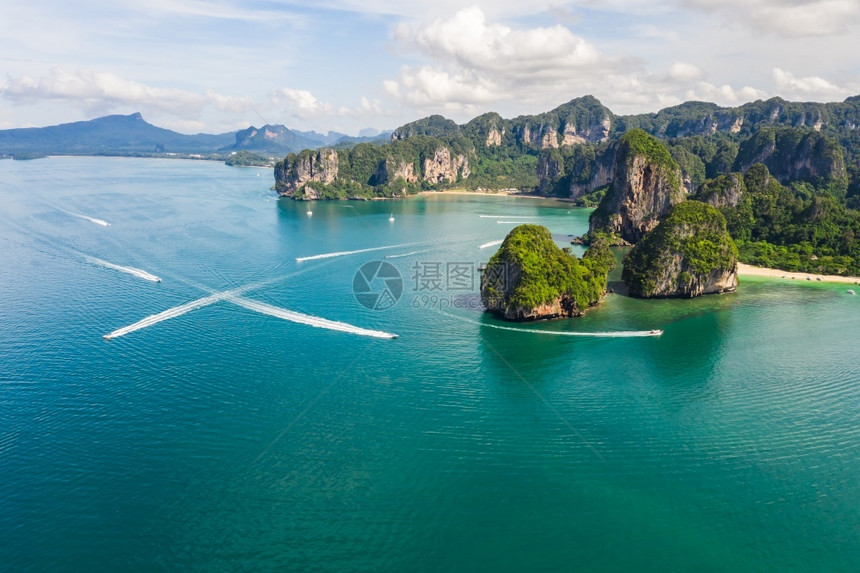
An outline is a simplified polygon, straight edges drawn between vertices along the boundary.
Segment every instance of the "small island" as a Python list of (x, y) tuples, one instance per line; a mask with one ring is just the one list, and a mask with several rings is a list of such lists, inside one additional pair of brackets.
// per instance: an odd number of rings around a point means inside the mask
[(615, 264), (614, 256), (607, 246), (601, 243), (594, 244), (586, 251), (581, 259), (572, 254), (569, 249), (560, 249), (547, 228), (532, 224), (524, 224), (516, 227), (507, 235), (500, 248), (491, 258), (482, 275), (481, 286), (481, 299), (487, 311), (509, 320), (520, 321), (580, 316), (589, 308), (597, 305), (606, 291), (608, 273)]
[(643, 238), (625, 257), (622, 277), (629, 289), (629, 295), (644, 298), (693, 297), (705, 294), (732, 292), (737, 288), (738, 251), (726, 228), (726, 219), (715, 207), (693, 200), (683, 202), (673, 208), (665, 220)]

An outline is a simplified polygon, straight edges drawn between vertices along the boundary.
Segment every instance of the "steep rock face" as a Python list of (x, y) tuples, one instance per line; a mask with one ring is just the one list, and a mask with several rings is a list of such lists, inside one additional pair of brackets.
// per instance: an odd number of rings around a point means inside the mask
[(471, 173), (469, 165), (468, 158), (463, 155), (457, 155), (452, 157), (450, 150), (446, 147), (439, 147), (435, 151), (432, 157), (428, 157), (424, 160), (423, 169), (423, 180), (433, 183), (454, 182), (460, 177), (467, 178)]
[(537, 174), (539, 182), (538, 189), (539, 193), (545, 195), (549, 193), (557, 179), (563, 175), (564, 171), (564, 164), (561, 155), (557, 152), (548, 153), (543, 151), (538, 159)]
[(530, 320), (582, 315), (587, 308), (598, 304), (606, 289), (606, 279), (614, 259), (607, 247), (593, 247), (580, 259), (557, 247), (551, 234), (545, 227), (527, 224), (516, 227), (508, 235), (497, 252), (490, 260), (481, 278), (481, 298), (486, 310), (509, 320)]
[(718, 208), (723, 207), (737, 207), (740, 203), (743, 195), (746, 191), (743, 175), (739, 173), (731, 173), (729, 174), (721, 175), (714, 179), (706, 181), (692, 198)]
[(310, 184), (314, 182), (325, 184), (330, 184), (335, 181), (338, 175), (338, 155), (336, 150), (329, 148), (323, 148), (315, 152), (307, 150), (297, 154), (290, 154), (283, 161), (276, 163), (275, 170), (276, 191), (282, 196), (292, 197), (300, 190), (304, 188), (305, 194), (309, 199), (319, 195)]
[(410, 161), (399, 161), (392, 158), (388, 158), (381, 162), (376, 172), (371, 180), (373, 185), (382, 185), (400, 179), (407, 183), (416, 183), (419, 177), (415, 174), (414, 163)]
[(742, 143), (734, 165), (734, 170), (744, 172), (756, 163), (763, 163), (774, 177), (784, 184), (796, 180), (806, 181), (819, 185), (847, 185), (847, 177), (845, 164), (841, 147), (835, 142), (815, 131), (787, 128), (763, 129)]
[(612, 146), (599, 156), (595, 160), (591, 165), (591, 178), (585, 183), (579, 182), (575, 179), (571, 179), (570, 196), (571, 200), (575, 200), (596, 190), (601, 187), (608, 185), (614, 180), (615, 171), (616, 146)]
[(622, 278), (629, 288), (631, 295), (644, 298), (689, 297), (712, 293), (733, 292), (737, 285), (737, 249), (726, 229), (726, 220), (715, 207), (696, 201), (686, 201), (673, 208), (667, 218), (637, 244), (625, 257)]
[(497, 146), (501, 145), (503, 137), (505, 133), (505, 129), (503, 128), (500, 129), (497, 125), (492, 125), (487, 136), (485, 143), (486, 147)]
[(590, 143), (600, 143), (608, 141), (611, 128), (611, 120), (607, 114), (597, 123), (586, 126), (584, 129), (578, 129), (575, 121), (569, 121), (565, 123), (562, 133), (562, 145), (568, 145)]
[(524, 123), (517, 128), (515, 133), (518, 140), (522, 145), (529, 146), (539, 147), (543, 149), (548, 148), (556, 148), (559, 146), (558, 141), (558, 134), (553, 125), (547, 124), (538, 124)]
[(619, 141), (616, 148), (613, 178), (610, 186), (597, 208), (591, 215), (589, 232), (607, 232), (631, 243), (637, 242), (648, 232), (652, 230), (673, 206), (684, 200), (680, 169), (667, 150), (658, 140), (641, 130), (628, 131)]

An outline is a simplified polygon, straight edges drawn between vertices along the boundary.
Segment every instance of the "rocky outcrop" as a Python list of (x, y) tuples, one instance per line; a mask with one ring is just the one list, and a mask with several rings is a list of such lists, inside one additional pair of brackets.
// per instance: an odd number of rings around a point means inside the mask
[(713, 179), (706, 181), (692, 198), (718, 208), (723, 207), (737, 207), (740, 203), (743, 195), (746, 191), (743, 175), (739, 173), (731, 173), (729, 174), (721, 175)]
[(423, 166), (423, 179), (431, 183), (447, 183), (457, 181), (459, 177), (468, 178), (471, 173), (468, 158), (463, 155), (452, 156), (451, 151), (446, 147), (439, 147), (435, 151), (432, 157), (425, 158)]
[(549, 194), (552, 190), (557, 180), (564, 175), (564, 162), (559, 152), (555, 151), (548, 153), (544, 151), (539, 156), (537, 169), (538, 185), (538, 192), (543, 195)]
[(756, 163), (763, 163), (774, 177), (784, 184), (797, 180), (807, 181), (819, 186), (835, 185), (840, 186), (847, 186), (847, 173), (841, 147), (835, 142), (816, 131), (790, 128), (767, 128), (760, 131), (742, 143), (734, 165), (734, 170), (744, 172)]
[(575, 200), (585, 195), (589, 194), (602, 187), (609, 185), (613, 181), (615, 174), (615, 168), (616, 146), (612, 146), (602, 153), (591, 163), (590, 168), (591, 177), (587, 181), (583, 182), (573, 178), (571, 179), (570, 194), (570, 199)]
[(418, 182), (419, 179), (415, 172), (415, 166), (412, 161), (396, 160), (392, 158), (387, 158), (381, 162), (371, 180), (372, 185), (383, 185), (399, 179), (410, 184)]
[(497, 146), (501, 145), (503, 137), (505, 133), (505, 129), (503, 128), (500, 129), (497, 125), (492, 125), (487, 136), (485, 143), (486, 147)]
[(519, 321), (579, 316), (588, 308), (598, 304), (606, 289), (606, 278), (611, 267), (609, 260), (614, 258), (605, 246), (603, 252), (588, 252), (580, 259), (558, 247), (548, 229), (542, 226), (526, 224), (514, 228), (505, 239), (497, 253), (490, 259), (481, 277), (481, 299), (486, 311), (496, 314), (506, 319)]
[(638, 243), (625, 257), (622, 277), (631, 295), (644, 298), (693, 297), (704, 294), (731, 292), (737, 288), (737, 249), (726, 229), (726, 219), (715, 207), (696, 201), (686, 201), (673, 208), (668, 217)]
[(589, 143), (601, 143), (609, 140), (611, 125), (611, 120), (608, 115), (602, 118), (598, 123), (588, 125), (581, 129), (578, 129), (575, 121), (569, 121), (565, 122), (562, 134), (561, 146)]
[(290, 154), (282, 161), (277, 163), (275, 167), (275, 174), (276, 190), (280, 196), (293, 197), (299, 190), (304, 190), (306, 198), (315, 198), (319, 196), (319, 191), (314, 189), (312, 183), (330, 184), (338, 178), (338, 155), (336, 150), (329, 148), (323, 148), (317, 151), (306, 150), (298, 154)]
[(684, 200), (680, 169), (667, 150), (658, 140), (637, 128), (626, 133), (616, 144), (612, 181), (604, 197), (590, 217), (589, 233), (604, 232), (634, 244), (656, 226), (672, 207)]

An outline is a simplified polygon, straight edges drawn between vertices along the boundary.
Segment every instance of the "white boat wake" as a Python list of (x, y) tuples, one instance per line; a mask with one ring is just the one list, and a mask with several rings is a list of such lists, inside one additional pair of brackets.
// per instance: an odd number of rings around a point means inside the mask
[(296, 258), (296, 262), (324, 259), (343, 256), (389, 249), (414, 246), (422, 243), (410, 243), (408, 244), (403, 244), (370, 248), (350, 251), (335, 252)]
[(491, 241), (483, 244), (478, 247), (479, 249), (483, 249), (502, 244), (504, 240), (498, 240), (494, 241)]
[(137, 268), (118, 265), (96, 258), (97, 257), (85, 256), (87, 261), (96, 265), (126, 273), (153, 282), (162, 282), (161, 278), (146, 271)]
[(363, 336), (388, 339), (398, 338), (396, 334), (363, 328), (348, 324), (309, 315), (242, 298), (241, 294), (273, 281), (266, 282), (215, 293), (166, 310), (147, 317), (137, 322), (104, 335), (105, 340), (114, 339), (173, 318), (181, 316), (187, 313), (222, 301), (226, 301), (250, 310), (292, 322), (311, 326)]
[(277, 307), (267, 304), (239, 297), (228, 295), (224, 300), (250, 310), (300, 324), (363, 336), (387, 339), (398, 338), (396, 334), (376, 330), (366, 329), (346, 323), (330, 320)]
[(538, 217), (536, 216), (528, 216), (524, 215), (520, 216), (516, 215), (488, 215), (482, 214), (478, 216), (481, 218), (504, 219), (533, 219)]
[(428, 252), (435, 250), (436, 249), (426, 249), (422, 250), (414, 251), (400, 254), (390, 255), (386, 255), (385, 258), (388, 259), (393, 259), (406, 257)]
[(110, 226), (110, 223), (103, 220), (91, 217), (81, 214), (75, 213), (68, 211), (60, 210), (63, 212), (71, 216), (85, 220), (104, 227)]
[(194, 310), (213, 304), (226, 298), (231, 294), (228, 292), (222, 292), (188, 302), (182, 305), (168, 309), (160, 313), (154, 314), (128, 326), (118, 329), (103, 336), (107, 340), (123, 336), (130, 333), (156, 324), (169, 319), (175, 318)]
[(559, 336), (582, 337), (618, 338), (637, 337), (657, 337), (663, 334), (663, 330), (637, 331), (609, 331), (587, 332), (567, 332), (553, 331), (512, 327), (483, 323), (442, 312), (441, 314), (450, 318), (484, 327), (510, 331), (537, 334)]

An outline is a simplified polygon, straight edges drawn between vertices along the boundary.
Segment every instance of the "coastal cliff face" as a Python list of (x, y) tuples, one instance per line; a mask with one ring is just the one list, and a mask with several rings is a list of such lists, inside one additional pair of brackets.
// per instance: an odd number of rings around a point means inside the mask
[(452, 156), (451, 151), (446, 147), (439, 147), (434, 152), (432, 156), (425, 158), (423, 166), (423, 179), (431, 183), (448, 183), (457, 181), (459, 177), (468, 178), (471, 173), (468, 158), (463, 155)]
[(287, 197), (295, 197), (300, 190), (309, 199), (319, 198), (319, 191), (313, 188), (313, 183), (330, 184), (335, 181), (338, 176), (338, 155), (336, 150), (329, 148), (324, 148), (315, 152), (306, 150), (298, 154), (290, 154), (283, 161), (276, 163), (275, 172), (276, 189), (279, 195)]
[(667, 150), (659, 141), (641, 130), (632, 130), (624, 135), (617, 144), (612, 182), (599, 205), (591, 215), (589, 233), (601, 232), (616, 236), (630, 243), (636, 243), (647, 233), (652, 230), (673, 206), (684, 200), (680, 169)]
[(564, 160), (558, 152), (554, 152), (550, 153), (542, 152), (538, 159), (537, 172), (537, 176), (539, 181), (538, 192), (543, 195), (547, 195), (551, 191), (554, 184), (564, 173)]
[(638, 243), (625, 257), (622, 277), (632, 296), (648, 298), (683, 297), (688, 298), (711, 293), (733, 292), (737, 286), (737, 249), (726, 229), (726, 220), (715, 207), (696, 201), (686, 201), (673, 208), (668, 217)]
[(779, 129), (763, 129), (741, 144), (734, 166), (735, 171), (745, 172), (756, 163), (763, 163), (775, 178), (784, 184), (797, 180), (807, 181), (817, 185), (847, 186), (847, 173), (841, 146), (816, 131), (788, 128)]
[(743, 175), (739, 173), (729, 173), (731, 174), (721, 175), (711, 180), (706, 181), (692, 198), (718, 208), (723, 207), (737, 207), (741, 202), (742, 197), (746, 191)]
[(591, 193), (600, 188), (609, 185), (613, 181), (615, 174), (616, 146), (611, 146), (603, 153), (593, 161), (590, 167), (591, 173), (591, 177), (585, 182), (581, 182), (571, 178), (571, 183), (569, 197), (574, 200)]
[(379, 166), (371, 181), (375, 185), (382, 185), (399, 179), (410, 184), (418, 182), (419, 179), (415, 172), (415, 167), (414, 163), (410, 161), (398, 160), (392, 158), (388, 158), (380, 162)]
[(510, 232), (498, 251), (490, 260), (481, 278), (481, 299), (486, 310), (509, 320), (519, 321), (580, 316), (590, 307), (598, 304), (606, 289), (606, 280), (614, 258), (606, 247), (593, 247), (580, 259), (558, 247), (547, 228), (536, 225), (520, 225)]
[(611, 125), (611, 118), (607, 115), (594, 124), (578, 127), (574, 121), (567, 121), (564, 126), (561, 136), (561, 146), (588, 143), (602, 143), (609, 140)]

